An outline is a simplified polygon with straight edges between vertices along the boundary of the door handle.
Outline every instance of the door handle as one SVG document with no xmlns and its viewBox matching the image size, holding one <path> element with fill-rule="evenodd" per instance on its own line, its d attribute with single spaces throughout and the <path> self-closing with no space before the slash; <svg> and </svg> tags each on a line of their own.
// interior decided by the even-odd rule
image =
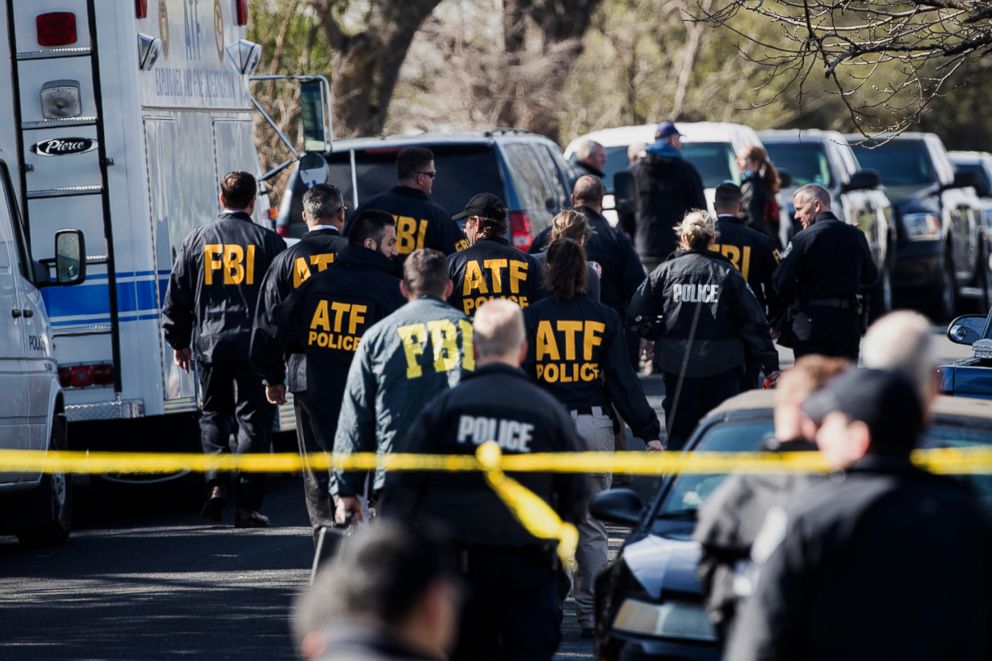
<svg viewBox="0 0 992 661">
<path fill-rule="evenodd" d="M 23 315 L 25 318 L 29 318 L 33 317 L 33 310 L 29 309 L 23 309 L 22 311 Z"/>
<path fill-rule="evenodd" d="M 11 311 L 12 317 L 17 318 L 21 317 L 22 315 L 22 311 L 18 309 L 12 309 Z"/>
</svg>

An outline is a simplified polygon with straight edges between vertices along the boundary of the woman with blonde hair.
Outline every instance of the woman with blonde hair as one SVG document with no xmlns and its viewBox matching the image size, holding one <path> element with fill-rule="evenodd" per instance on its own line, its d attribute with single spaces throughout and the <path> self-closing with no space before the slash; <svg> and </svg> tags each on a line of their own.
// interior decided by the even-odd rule
<svg viewBox="0 0 992 661">
<path fill-rule="evenodd" d="M 741 373 L 749 356 L 759 363 L 773 385 L 778 375 L 778 354 L 773 344 L 765 315 L 743 277 L 728 259 L 710 249 L 717 236 L 715 221 L 706 211 L 690 211 L 675 229 L 681 247 L 650 274 L 630 302 L 629 316 L 633 329 L 653 345 L 654 370 L 663 374 L 666 394 L 663 403 L 668 431 L 668 449 L 682 449 L 698 422 L 708 411 L 739 392 Z"/>
<path fill-rule="evenodd" d="M 555 241 L 565 238 L 571 239 L 580 245 L 584 245 L 586 239 L 591 235 L 592 231 L 582 213 L 571 210 L 566 210 L 558 213 L 552 220 L 551 232 L 546 246 L 542 251 L 531 255 L 541 268 L 541 273 L 547 278 L 546 269 L 548 250 Z M 597 265 L 593 262 L 587 262 L 587 281 L 586 286 L 589 296 L 599 303 L 600 300 L 600 272 Z M 550 291 L 550 285 L 545 281 L 545 289 Z"/>
<path fill-rule="evenodd" d="M 743 216 L 746 223 L 772 238 L 777 248 L 781 248 L 778 232 L 780 224 L 780 208 L 775 197 L 781 187 L 780 175 L 774 165 L 768 158 L 766 151 L 761 146 L 751 145 L 739 151 L 737 157 L 742 179 L 741 184 Z"/>
</svg>

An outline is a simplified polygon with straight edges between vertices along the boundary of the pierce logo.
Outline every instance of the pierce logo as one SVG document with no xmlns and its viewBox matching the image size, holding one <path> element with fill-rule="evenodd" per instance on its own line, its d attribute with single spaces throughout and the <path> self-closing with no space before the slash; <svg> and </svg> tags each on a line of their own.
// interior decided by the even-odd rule
<svg viewBox="0 0 992 661">
<path fill-rule="evenodd" d="M 46 156 L 57 156 L 77 154 L 90 151 L 96 148 L 97 144 L 96 140 L 88 138 L 74 137 L 68 137 L 66 138 L 53 138 L 40 141 L 31 146 L 31 151 L 39 155 Z"/>
</svg>

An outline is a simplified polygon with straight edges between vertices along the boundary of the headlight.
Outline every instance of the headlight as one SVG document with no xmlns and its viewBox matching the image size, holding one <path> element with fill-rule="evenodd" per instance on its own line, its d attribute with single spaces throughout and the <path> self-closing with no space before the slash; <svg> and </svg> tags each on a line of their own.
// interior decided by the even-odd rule
<svg viewBox="0 0 992 661">
<path fill-rule="evenodd" d="M 708 616 L 702 606 L 684 602 L 670 601 L 660 604 L 653 604 L 633 599 L 626 599 L 621 606 L 614 620 L 614 630 L 644 635 L 705 641 L 717 641 L 716 633 Z"/>
<path fill-rule="evenodd" d="M 915 241 L 926 240 L 935 240 L 941 238 L 941 220 L 936 214 L 924 212 L 919 213 L 909 213 L 902 216 L 902 222 L 908 238 Z"/>
</svg>

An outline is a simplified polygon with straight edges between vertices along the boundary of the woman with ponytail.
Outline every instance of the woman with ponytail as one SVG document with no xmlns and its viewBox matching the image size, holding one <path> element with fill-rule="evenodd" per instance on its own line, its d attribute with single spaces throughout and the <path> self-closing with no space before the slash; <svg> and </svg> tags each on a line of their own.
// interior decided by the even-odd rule
<svg viewBox="0 0 992 661">
<path fill-rule="evenodd" d="M 767 235 L 773 240 L 777 248 L 781 248 L 779 236 L 780 208 L 775 197 L 781 186 L 780 178 L 777 170 L 769 159 L 765 150 L 761 146 L 751 145 L 738 152 L 737 158 L 742 178 L 741 187 L 744 211 L 743 216 L 746 223 Z"/>
<path fill-rule="evenodd" d="M 545 274 L 545 286 L 550 295 L 524 309 L 529 352 L 523 367 L 531 378 L 568 408 L 589 451 L 613 452 L 615 443 L 611 403 L 649 450 L 661 450 L 659 419 L 647 400 L 629 359 L 619 314 L 611 308 L 593 300 L 587 293 L 588 269 L 586 254 L 578 242 L 570 238 L 559 238 L 551 243 L 547 251 Z M 607 531 L 603 523 L 588 516 L 579 525 L 580 538 L 576 558 L 579 567 L 575 573 L 576 614 L 584 637 L 591 637 L 594 625 L 593 581 L 607 561 Z M 611 474 L 591 475 L 593 495 L 610 487 Z"/>
<path fill-rule="evenodd" d="M 553 242 L 565 238 L 572 239 L 582 247 L 592 231 L 583 213 L 571 210 L 560 211 L 553 219 L 547 246 L 539 252 L 531 255 L 541 268 L 542 277 L 547 263 L 548 249 Z M 587 292 L 596 302 L 600 301 L 600 273 L 597 269 L 599 265 L 588 261 L 587 278 Z"/>
</svg>

